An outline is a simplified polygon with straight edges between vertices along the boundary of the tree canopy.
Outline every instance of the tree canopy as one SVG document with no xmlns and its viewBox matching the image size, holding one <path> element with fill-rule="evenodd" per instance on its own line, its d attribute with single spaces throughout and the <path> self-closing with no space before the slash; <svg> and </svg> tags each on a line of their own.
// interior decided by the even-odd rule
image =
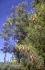
<svg viewBox="0 0 45 70">
<path fill-rule="evenodd" d="M 33 3 L 29 4 L 34 7 L 35 12 L 31 11 L 31 13 L 27 13 L 29 12 L 26 10 L 25 11 L 25 7 L 27 7 L 27 3 L 25 0 L 25 3 L 23 2 L 17 6 L 15 7 L 17 8 L 13 7 L 12 6 L 13 14 L 11 14 L 10 18 L 7 19 L 7 23 L 4 23 L 3 26 L 3 32 L 0 32 L 0 35 L 5 39 L 3 40 L 9 41 L 9 40 L 11 36 L 14 41 L 14 43 L 17 38 L 17 42 L 15 46 L 15 47 L 18 53 L 17 55 L 19 59 L 19 61 L 22 65 L 23 63 L 24 69 L 24 70 L 28 69 L 27 70 L 33 69 L 32 70 L 34 69 L 37 70 L 42 68 L 45 67 L 45 48 L 44 50 L 45 46 L 45 1 L 43 0 L 35 0 L 31 2 Z M 9 43 L 4 44 L 7 46 L 8 44 Z M 28 16 L 31 15 L 31 17 Z"/>
</svg>

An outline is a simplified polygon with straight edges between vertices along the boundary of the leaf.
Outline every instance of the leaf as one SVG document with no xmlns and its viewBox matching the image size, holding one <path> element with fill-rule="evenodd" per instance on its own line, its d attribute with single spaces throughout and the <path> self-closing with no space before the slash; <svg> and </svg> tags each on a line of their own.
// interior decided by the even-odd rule
<svg viewBox="0 0 45 70">
<path fill-rule="evenodd" d="M 18 61 L 16 60 L 11 61 L 14 63 L 15 63 Z"/>
</svg>

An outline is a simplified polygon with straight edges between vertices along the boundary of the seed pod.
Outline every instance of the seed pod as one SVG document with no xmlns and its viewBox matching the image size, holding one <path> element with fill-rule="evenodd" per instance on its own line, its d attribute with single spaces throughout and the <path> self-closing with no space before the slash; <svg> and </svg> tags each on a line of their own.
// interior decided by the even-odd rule
<svg viewBox="0 0 45 70">
<path fill-rule="evenodd" d="M 31 54 L 29 59 L 33 61 L 34 60 L 34 56 Z"/>
<path fill-rule="evenodd" d="M 33 18 L 36 16 L 32 15 L 32 19 Z"/>
<path fill-rule="evenodd" d="M 30 51 L 30 47 L 28 47 L 27 50 L 28 53 Z"/>
<path fill-rule="evenodd" d="M 42 65 L 42 63 L 39 64 L 39 70 Z"/>
<path fill-rule="evenodd" d="M 21 51 L 25 51 L 25 47 L 22 47 Z"/>
<path fill-rule="evenodd" d="M 31 23 L 31 26 L 33 26 L 33 23 Z"/>
</svg>

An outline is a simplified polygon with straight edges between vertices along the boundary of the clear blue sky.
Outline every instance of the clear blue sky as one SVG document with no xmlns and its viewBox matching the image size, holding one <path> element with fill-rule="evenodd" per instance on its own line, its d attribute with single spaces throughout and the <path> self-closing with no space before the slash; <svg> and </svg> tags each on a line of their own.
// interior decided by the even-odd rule
<svg viewBox="0 0 45 70">
<path fill-rule="evenodd" d="M 14 7 L 20 3 L 23 2 L 25 2 L 25 0 L 0 0 L 0 33 L 2 31 L 3 27 L 2 28 L 3 23 L 6 23 L 7 16 L 9 18 L 11 14 L 12 12 L 13 14 L 12 9 L 12 5 L 14 5 Z M 4 44 L 4 38 L 3 40 L 0 36 L 0 49 L 4 47 L 3 42 Z M 4 57 L 4 53 L 0 51 L 0 61 L 3 62 Z M 31 8 L 30 3 L 32 0 L 27 0 L 28 2 L 28 7 L 27 8 L 30 13 L 30 10 L 32 10 L 32 6 Z M 6 59 L 7 61 L 9 57 L 10 58 L 12 55 L 12 54 L 7 53 L 7 57 Z M 11 59 L 9 59 L 9 60 L 10 60 Z"/>
</svg>

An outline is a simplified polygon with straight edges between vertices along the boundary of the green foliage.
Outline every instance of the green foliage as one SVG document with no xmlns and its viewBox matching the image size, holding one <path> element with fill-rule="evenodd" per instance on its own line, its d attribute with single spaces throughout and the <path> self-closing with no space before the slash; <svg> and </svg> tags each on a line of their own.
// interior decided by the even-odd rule
<svg viewBox="0 0 45 70">
<path fill-rule="evenodd" d="M 36 12 L 31 11 L 31 13 L 27 13 L 29 12 L 24 9 L 27 5 L 27 4 L 22 2 L 22 4 L 20 4 L 17 6 L 16 7 L 16 11 L 13 10 L 13 13 L 11 16 L 12 17 L 12 15 L 15 17 L 13 18 L 11 18 L 8 19 L 6 24 L 3 24 L 3 29 L 4 27 L 3 31 L 4 35 L 6 33 L 7 34 L 11 32 L 11 34 L 16 33 L 16 35 L 11 35 L 11 37 L 14 36 L 14 41 L 16 37 L 17 39 L 18 39 L 16 46 L 17 51 L 23 54 L 25 56 L 21 56 L 21 58 L 19 57 L 20 58 L 19 61 L 20 59 L 19 65 L 16 64 L 16 66 L 14 65 L 15 66 L 11 65 L 10 68 L 13 69 L 14 67 L 17 68 L 21 69 L 21 65 L 23 65 L 22 69 L 25 70 L 38 70 L 40 66 L 40 70 L 42 67 L 42 70 L 45 66 L 45 48 L 44 50 L 45 46 L 45 33 L 44 35 L 45 31 L 45 2 L 42 1 L 44 0 L 37 0 L 39 1 L 35 0 L 37 1 L 35 2 L 36 1 L 32 1 L 31 6 L 33 6 L 35 11 Z M 10 40 L 8 39 L 11 38 L 6 35 L 3 36 L 3 34 L 1 32 L 0 35 L 2 35 L 3 38 L 7 40 Z M 17 60 L 13 60 L 13 63 L 19 63 L 17 61 Z M 30 47 L 30 51 L 28 52 L 27 53 L 27 48 Z M 10 31 L 9 29 L 9 31 L 7 30 L 8 26 L 7 28 L 6 25 L 9 26 Z M 30 19 L 29 14 L 31 14 L 31 18 Z M 18 38 L 17 37 L 19 37 L 20 35 L 20 39 Z M 16 26 L 16 27 L 13 26 L 17 25 Z M 11 30 L 12 28 L 13 30 L 14 31 Z M 34 4 L 36 3 L 36 5 Z M 30 57 L 31 55 L 31 59 Z M 33 59 L 32 57 L 33 55 Z M 40 65 L 41 63 L 41 67 Z"/>
<path fill-rule="evenodd" d="M 23 70 L 21 69 L 22 65 L 18 63 L 7 62 L 9 63 L 6 63 L 2 65 L 0 65 L 0 70 Z"/>
<path fill-rule="evenodd" d="M 13 60 L 12 62 L 15 63 L 18 61 L 14 59 Z"/>
</svg>

